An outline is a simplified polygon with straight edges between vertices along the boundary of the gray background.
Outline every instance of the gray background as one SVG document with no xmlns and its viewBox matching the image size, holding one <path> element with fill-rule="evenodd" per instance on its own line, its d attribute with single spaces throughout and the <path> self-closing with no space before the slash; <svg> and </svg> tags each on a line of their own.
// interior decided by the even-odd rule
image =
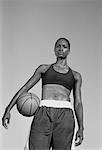
<svg viewBox="0 0 102 150">
<path fill-rule="evenodd" d="M 2 101 L 0 106 L 2 111 L 0 114 L 2 118 L 5 108 L 8 104 L 13 96 L 19 89 L 31 76 L 37 67 L 41 64 L 49 64 L 55 62 L 56 59 L 54 55 L 54 46 L 56 39 L 60 37 L 64 37 L 68 38 L 71 44 L 71 52 L 68 58 L 68 64 L 72 69 L 77 71 L 81 73 L 83 79 L 82 90 L 82 97 L 84 109 L 84 125 L 85 127 L 83 144 L 76 149 L 79 150 L 102 150 L 102 128 L 101 130 L 102 122 L 101 115 L 102 93 L 101 95 L 102 83 L 101 78 L 102 72 L 101 68 L 102 42 L 102 5 L 101 1 L 84 0 L 80 1 L 76 0 L 68 1 L 53 1 L 49 0 L 43 1 L 37 1 L 11 0 L 5 1 L 0 2 L 0 37 L 1 61 L 0 65 L 1 69 L 0 76 L 1 74 L 0 82 L 1 82 L 0 86 L 1 92 L 0 96 Z M 17 111 L 16 107 L 14 107 L 11 112 L 11 122 L 8 130 L 6 130 L 0 126 L 1 140 L 1 150 L 22 150 L 25 144 L 28 135 L 31 122 L 33 118 L 27 118 L 20 115 Z M 31 91 L 35 93 L 41 98 L 41 80 Z"/>
</svg>

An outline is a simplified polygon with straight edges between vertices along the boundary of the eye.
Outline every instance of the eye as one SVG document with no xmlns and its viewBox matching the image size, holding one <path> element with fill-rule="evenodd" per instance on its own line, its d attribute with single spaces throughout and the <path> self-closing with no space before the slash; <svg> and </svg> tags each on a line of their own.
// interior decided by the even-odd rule
<svg viewBox="0 0 102 150">
<path fill-rule="evenodd" d="M 62 46 L 65 48 L 67 48 L 67 46 L 65 45 Z"/>
<path fill-rule="evenodd" d="M 61 47 L 60 44 L 56 46 L 56 48 L 60 48 Z"/>
</svg>

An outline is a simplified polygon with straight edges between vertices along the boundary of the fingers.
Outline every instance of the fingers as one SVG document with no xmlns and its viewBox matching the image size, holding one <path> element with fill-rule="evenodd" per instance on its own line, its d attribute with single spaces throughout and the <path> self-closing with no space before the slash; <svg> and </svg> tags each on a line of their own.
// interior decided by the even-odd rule
<svg viewBox="0 0 102 150">
<path fill-rule="evenodd" d="M 77 132 L 75 142 L 76 140 L 75 145 L 76 146 L 78 146 L 82 143 L 83 139 L 83 134 L 79 132 Z"/>
<path fill-rule="evenodd" d="M 9 118 L 5 118 L 7 119 L 3 118 L 2 120 L 2 124 L 6 130 L 7 128 L 8 130 L 8 125 L 10 122 Z"/>
<path fill-rule="evenodd" d="M 82 143 L 83 139 L 84 138 L 78 137 L 78 140 L 75 144 L 75 146 L 78 146 Z"/>
<path fill-rule="evenodd" d="M 10 119 L 11 117 L 10 112 L 5 112 L 2 119 L 2 124 L 6 130 L 7 128 L 8 130 L 8 124 L 10 123 Z"/>
<path fill-rule="evenodd" d="M 5 129 L 9 129 L 8 128 L 9 119 L 2 119 L 2 125 L 3 125 Z"/>
</svg>

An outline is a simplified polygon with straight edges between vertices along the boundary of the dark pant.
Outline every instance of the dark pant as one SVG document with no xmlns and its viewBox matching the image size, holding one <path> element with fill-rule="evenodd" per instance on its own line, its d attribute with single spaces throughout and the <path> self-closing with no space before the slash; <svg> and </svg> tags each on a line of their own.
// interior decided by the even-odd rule
<svg viewBox="0 0 102 150">
<path fill-rule="evenodd" d="M 75 123 L 73 112 L 71 109 L 67 108 L 54 108 L 42 106 L 37 109 L 35 116 L 31 125 L 31 127 L 29 139 L 29 150 L 48 150 L 52 147 L 53 150 L 71 150 L 71 147 L 74 133 Z"/>
</svg>

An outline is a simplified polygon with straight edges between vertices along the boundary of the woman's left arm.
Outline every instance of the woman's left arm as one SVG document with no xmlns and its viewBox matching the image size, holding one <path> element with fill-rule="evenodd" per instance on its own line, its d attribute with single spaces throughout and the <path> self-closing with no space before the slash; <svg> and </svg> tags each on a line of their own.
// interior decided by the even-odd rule
<svg viewBox="0 0 102 150">
<path fill-rule="evenodd" d="M 83 129 L 84 131 L 83 122 L 83 108 L 81 96 L 81 92 L 82 78 L 80 74 L 81 73 L 75 72 L 74 71 L 75 83 L 73 90 L 74 104 L 74 109 L 76 117 L 78 124 L 78 131 L 76 133 L 76 140 L 75 138 L 76 142 L 75 145 L 77 146 L 81 144 L 83 140 Z"/>
</svg>

